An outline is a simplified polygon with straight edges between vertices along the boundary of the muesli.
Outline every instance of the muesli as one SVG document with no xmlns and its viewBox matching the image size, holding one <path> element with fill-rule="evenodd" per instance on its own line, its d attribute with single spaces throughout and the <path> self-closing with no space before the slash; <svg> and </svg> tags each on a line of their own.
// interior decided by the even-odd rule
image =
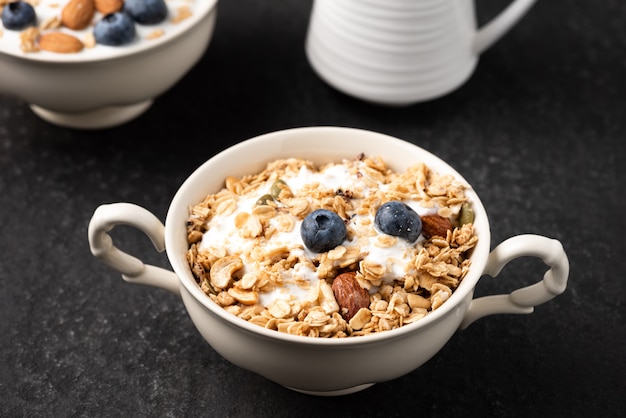
<svg viewBox="0 0 626 418">
<path fill-rule="evenodd" d="M 191 17 L 198 6 L 194 0 L 16 0 L 0 0 L 0 51 L 20 55 L 24 53 L 84 54 L 90 57 L 109 57 L 124 52 L 125 46 L 134 46 L 160 38 L 173 31 L 178 25 Z"/>
<path fill-rule="evenodd" d="M 419 320 L 438 308 L 450 297 L 470 268 L 469 253 L 478 240 L 473 227 L 473 212 L 465 192 L 468 186 L 449 175 L 441 175 L 433 171 L 424 163 L 418 163 L 399 173 L 392 171 L 381 158 L 361 155 L 355 158 L 318 167 L 306 160 L 294 158 L 274 160 L 260 173 L 225 179 L 225 187 L 190 209 L 187 228 L 189 247 L 187 258 L 193 274 L 202 290 L 216 303 L 232 314 L 262 327 L 291 334 L 314 337 L 337 337 L 360 336 L 393 329 Z"/>
</svg>

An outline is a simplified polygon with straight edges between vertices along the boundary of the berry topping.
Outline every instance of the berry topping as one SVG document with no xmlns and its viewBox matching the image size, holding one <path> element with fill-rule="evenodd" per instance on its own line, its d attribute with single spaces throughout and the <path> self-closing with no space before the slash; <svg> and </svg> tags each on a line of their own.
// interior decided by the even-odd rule
<svg viewBox="0 0 626 418">
<path fill-rule="evenodd" d="M 35 25 L 36 21 L 36 14 L 34 8 L 30 4 L 23 1 L 15 1 L 7 4 L 2 10 L 0 14 L 2 15 L 2 22 L 5 28 L 11 30 L 21 30 L 26 28 L 26 27 Z"/>
<path fill-rule="evenodd" d="M 149 25 L 159 23 L 166 19 L 168 11 L 164 0 L 126 0 L 124 6 L 124 11 L 128 13 L 137 23 Z"/>
<path fill-rule="evenodd" d="M 335 213 L 331 211 L 323 209 L 319 209 L 312 212 L 303 220 L 300 231 L 302 239 L 306 247 L 311 250 L 319 253 L 328 251 L 334 248 L 340 244 L 345 240 L 347 233 L 346 227 L 342 219 Z"/>
<path fill-rule="evenodd" d="M 93 33 L 97 43 L 112 46 L 118 46 L 128 44 L 135 38 L 135 28 L 133 20 L 128 14 L 121 12 L 115 12 L 105 16 L 95 25 Z"/>
<path fill-rule="evenodd" d="M 375 225 L 380 231 L 386 234 L 399 237 L 405 239 L 410 242 L 415 242 L 421 234 L 422 228 L 422 223 L 420 217 L 413 209 L 403 202 L 395 201 L 391 201 L 382 205 L 377 211 L 375 217 Z"/>
</svg>

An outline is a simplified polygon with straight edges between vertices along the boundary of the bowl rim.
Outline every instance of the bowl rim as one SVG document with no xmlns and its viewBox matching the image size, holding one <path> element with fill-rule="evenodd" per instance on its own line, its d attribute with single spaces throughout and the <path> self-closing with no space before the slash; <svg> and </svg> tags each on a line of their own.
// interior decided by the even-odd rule
<svg viewBox="0 0 626 418">
<path fill-rule="evenodd" d="M 422 147 L 392 136 L 368 130 L 334 126 L 313 126 L 287 129 L 263 134 L 240 142 L 217 153 L 195 169 L 186 179 L 175 194 L 167 213 L 165 225 L 165 241 L 168 258 L 179 280 L 190 295 L 213 315 L 218 317 L 240 330 L 263 338 L 290 343 L 318 346 L 346 347 L 358 345 L 386 342 L 399 338 L 404 338 L 420 329 L 436 325 L 437 321 L 454 311 L 474 289 L 483 272 L 490 250 L 491 233 L 485 208 L 474 189 L 451 165 Z M 268 329 L 251 323 L 228 312 L 211 300 L 198 286 L 186 261 L 185 254 L 178 254 L 172 244 L 176 241 L 178 214 L 184 204 L 184 210 L 188 211 L 189 206 L 185 200 L 185 192 L 190 189 L 215 161 L 226 158 L 249 146 L 291 137 L 300 137 L 314 131 L 333 135 L 346 135 L 353 134 L 373 137 L 423 154 L 441 166 L 446 167 L 446 173 L 452 174 L 456 179 L 468 186 L 467 193 L 472 204 L 476 217 L 475 225 L 479 240 L 471 255 L 472 265 L 478 265 L 472 268 L 448 300 L 437 309 L 416 322 L 393 329 L 363 336 L 340 338 L 319 338 L 294 335 Z M 184 233 L 186 243 L 186 229 L 179 227 Z M 458 318 L 459 324 L 463 318 Z"/>
<path fill-rule="evenodd" d="M 173 25 L 171 30 L 167 31 L 163 36 L 147 41 L 136 42 L 130 45 L 114 47 L 103 45 L 99 45 L 96 47 L 108 48 L 111 52 L 104 55 L 82 54 L 71 54 L 57 53 L 42 51 L 34 53 L 20 52 L 0 49 L 0 56 L 4 55 L 30 62 L 39 62 L 53 64 L 77 64 L 103 62 L 113 61 L 119 59 L 125 58 L 131 55 L 137 55 L 158 48 L 163 45 L 171 42 L 180 37 L 197 26 L 201 22 L 211 13 L 215 11 L 218 0 L 195 0 L 196 8 L 190 17 L 180 24 Z"/>
</svg>

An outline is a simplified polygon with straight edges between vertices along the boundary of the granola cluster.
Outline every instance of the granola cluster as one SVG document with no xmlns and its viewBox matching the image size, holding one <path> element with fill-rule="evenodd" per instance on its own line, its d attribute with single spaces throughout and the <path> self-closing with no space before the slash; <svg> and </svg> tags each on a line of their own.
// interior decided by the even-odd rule
<svg viewBox="0 0 626 418">
<path fill-rule="evenodd" d="M 237 178 L 226 177 L 224 188 L 190 209 L 187 228 L 189 247 L 187 258 L 193 274 L 202 290 L 216 303 L 232 314 L 263 327 L 291 334 L 315 337 L 336 337 L 359 336 L 397 328 L 417 321 L 438 308 L 449 298 L 470 268 L 468 253 L 478 241 L 473 228 L 473 214 L 465 193 L 467 186 L 448 175 L 441 175 L 431 170 L 423 163 L 415 164 L 400 174 L 390 170 L 381 158 L 360 155 L 353 159 L 318 167 L 308 161 L 294 158 L 273 161 L 260 173 Z M 388 201 L 404 201 L 419 205 L 423 213 L 449 220 L 450 228 L 439 234 L 420 238 L 414 243 L 406 243 L 400 238 L 379 232 L 372 221 L 379 207 Z M 299 236 L 299 226 L 307 215 L 317 209 L 331 210 L 343 219 L 347 229 L 347 239 L 341 244 L 323 254 L 307 250 Z M 348 315 L 349 306 L 344 303 L 345 295 L 351 291 L 341 280 L 333 281 L 339 276 L 355 281 L 352 285 L 365 293 L 365 304 Z M 350 179 L 350 188 L 342 187 L 344 178 Z M 315 173 L 326 176 L 323 181 Z"/>
</svg>

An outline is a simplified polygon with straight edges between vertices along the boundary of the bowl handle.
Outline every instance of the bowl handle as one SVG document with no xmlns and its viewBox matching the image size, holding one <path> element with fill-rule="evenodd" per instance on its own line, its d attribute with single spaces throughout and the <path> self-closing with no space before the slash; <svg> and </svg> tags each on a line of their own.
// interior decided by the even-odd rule
<svg viewBox="0 0 626 418">
<path fill-rule="evenodd" d="M 152 213 L 137 205 L 126 203 L 114 203 L 100 206 L 96 209 L 89 224 L 88 235 L 90 248 L 93 255 L 104 263 L 121 273 L 124 280 L 128 282 L 150 285 L 164 289 L 180 296 L 179 282 L 178 278 L 174 272 L 158 267 L 145 264 L 140 260 L 120 250 L 113 245 L 113 241 L 108 232 L 118 225 L 128 225 L 136 228 L 145 233 L 151 240 L 157 251 L 161 252 L 165 249 L 164 226 Z"/>
<path fill-rule="evenodd" d="M 569 262 L 562 245 L 559 241 L 542 236 L 534 235 L 519 235 L 503 242 L 494 249 L 489 256 L 484 273 L 494 277 L 498 275 L 504 266 L 514 259 L 524 256 L 532 256 L 541 258 L 550 268 L 545 274 L 542 281 L 537 283 L 514 291 L 509 294 L 482 297 L 472 300 L 468 310 L 459 328 L 464 329 L 476 320 L 485 316 L 502 313 L 517 314 L 533 313 L 534 307 L 550 300 L 566 290 L 569 271 Z"/>
</svg>

